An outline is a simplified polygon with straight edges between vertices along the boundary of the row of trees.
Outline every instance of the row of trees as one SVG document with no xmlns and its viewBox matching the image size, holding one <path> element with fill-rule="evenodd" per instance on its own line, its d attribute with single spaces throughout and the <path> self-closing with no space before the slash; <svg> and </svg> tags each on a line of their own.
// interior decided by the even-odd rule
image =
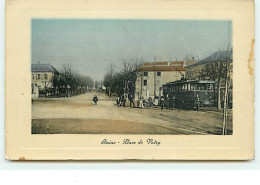
<svg viewBox="0 0 260 185">
<path fill-rule="evenodd" d="M 106 93 L 111 97 L 112 92 L 118 94 L 116 95 L 121 95 L 124 93 L 126 93 L 134 95 L 135 87 L 135 82 L 137 77 L 137 73 L 136 72 L 138 68 L 141 64 L 143 60 L 144 59 L 140 60 L 137 58 L 129 58 L 131 59 L 122 58 L 121 63 L 118 67 L 112 64 L 110 64 L 109 69 L 105 75 L 104 77 L 103 84 L 106 88 Z M 118 70 L 116 72 L 116 69 L 120 69 Z"/>
<path fill-rule="evenodd" d="M 66 96 L 71 96 L 73 95 L 85 93 L 88 89 L 88 88 L 92 88 L 94 84 L 93 80 L 88 76 L 86 76 L 79 74 L 76 72 L 72 70 L 71 66 L 68 66 L 64 65 L 60 71 L 61 72 L 55 72 L 52 82 L 53 82 L 53 86 L 55 90 L 55 94 L 63 94 Z"/>
</svg>

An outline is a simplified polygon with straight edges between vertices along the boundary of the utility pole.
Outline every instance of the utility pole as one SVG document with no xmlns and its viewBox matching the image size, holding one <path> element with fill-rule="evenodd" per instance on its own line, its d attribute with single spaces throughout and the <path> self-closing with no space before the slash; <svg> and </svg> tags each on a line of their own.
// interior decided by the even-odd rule
<svg viewBox="0 0 260 185">
<path fill-rule="evenodd" d="M 226 135 L 227 133 L 227 75 L 226 73 L 225 86 L 225 92 L 224 99 L 223 114 L 223 133 L 221 134 Z"/>
<path fill-rule="evenodd" d="M 38 73 L 37 72 L 39 71 L 39 67 L 40 61 L 38 61 L 37 69 L 36 74 L 36 81 L 38 78 Z"/>
<path fill-rule="evenodd" d="M 140 98 L 142 97 L 143 87 L 143 71 L 141 71 L 141 88 L 140 97 L 137 98 Z"/>
<path fill-rule="evenodd" d="M 156 95 L 156 57 L 154 57 L 154 98 Z"/>
<path fill-rule="evenodd" d="M 230 85 L 230 66 L 229 61 L 230 63 L 229 55 L 230 43 L 231 35 L 230 37 L 231 31 L 231 22 L 229 25 L 229 41 L 227 51 L 227 58 L 225 62 L 226 62 L 226 68 L 225 85 L 225 91 L 224 98 L 223 115 L 223 133 L 221 134 L 226 135 L 227 135 L 227 116 L 228 112 L 227 114 L 228 104 L 228 92 L 229 94 L 228 90 Z M 229 79 L 229 84 L 228 81 L 228 77 Z"/>
<path fill-rule="evenodd" d="M 137 97 L 141 99 L 143 91 L 143 75 L 144 71 L 141 70 L 140 72 L 141 78 L 141 90 L 140 95 L 141 96 Z M 144 61 L 143 58 L 142 56 L 142 58 L 142 66 Z"/>
</svg>

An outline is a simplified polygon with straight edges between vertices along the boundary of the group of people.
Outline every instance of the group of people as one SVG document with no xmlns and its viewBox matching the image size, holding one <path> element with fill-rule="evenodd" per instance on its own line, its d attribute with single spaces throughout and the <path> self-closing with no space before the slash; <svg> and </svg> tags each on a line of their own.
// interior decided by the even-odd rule
<svg viewBox="0 0 260 185">
<path fill-rule="evenodd" d="M 122 95 L 117 97 L 116 101 L 116 105 L 119 107 L 126 107 L 126 103 L 127 99 L 128 98 L 128 99 L 130 103 L 130 107 L 136 107 L 134 101 L 133 95 L 130 94 L 127 96 L 127 94 L 122 94 Z M 158 103 L 160 106 L 162 111 L 166 106 L 166 109 L 170 110 L 173 109 L 173 103 L 174 105 L 173 99 L 168 97 L 168 95 L 164 96 L 166 97 L 162 96 L 160 99 Z M 148 102 L 146 102 L 142 96 L 137 100 L 137 107 L 140 108 L 145 108 L 143 107 L 147 106 L 151 107 L 154 103 L 152 98 L 150 97 L 148 98 Z M 99 98 L 95 95 L 93 99 L 94 104 L 97 105 L 98 99 Z M 154 102 L 156 99 L 155 97 L 155 99 Z"/>
<path fill-rule="evenodd" d="M 125 107 L 126 99 L 126 95 L 124 94 L 122 95 L 117 97 L 116 102 L 117 106 L 119 107 L 123 106 L 121 107 Z"/>
<path fill-rule="evenodd" d="M 125 107 L 126 106 L 127 96 L 127 94 L 122 94 L 122 95 L 117 97 L 116 103 L 118 107 L 122 107 L 120 106 Z M 135 107 L 134 99 L 132 95 L 130 93 L 128 96 L 128 99 L 130 103 L 130 107 L 134 106 Z"/>
<path fill-rule="evenodd" d="M 172 110 L 173 109 L 174 101 L 173 99 L 168 97 L 168 95 L 165 96 L 167 97 L 162 96 L 160 100 L 160 104 L 161 110 L 163 110 L 165 106 L 167 108 L 165 109 Z"/>
</svg>

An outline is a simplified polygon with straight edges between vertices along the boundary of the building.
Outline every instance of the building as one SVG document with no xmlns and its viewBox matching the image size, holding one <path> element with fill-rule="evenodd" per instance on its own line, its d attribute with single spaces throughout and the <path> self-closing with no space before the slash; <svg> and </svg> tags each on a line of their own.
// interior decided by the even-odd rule
<svg viewBox="0 0 260 185">
<path fill-rule="evenodd" d="M 199 61 L 199 59 L 194 57 L 190 57 L 186 56 L 185 58 L 184 65 L 185 68 L 191 65 L 193 65 Z"/>
<path fill-rule="evenodd" d="M 220 51 L 216 52 L 209 56 L 199 61 L 198 62 L 188 66 L 186 66 L 186 79 L 193 80 L 201 80 L 205 79 L 210 80 L 215 80 L 216 87 L 215 93 L 217 94 L 215 100 L 216 102 L 218 93 L 219 95 L 220 102 L 223 102 L 225 89 L 225 77 L 216 77 L 216 76 L 220 76 L 219 74 L 223 69 L 213 66 L 213 62 L 214 63 L 219 66 L 220 66 L 221 63 L 226 63 L 230 64 L 229 67 L 229 71 L 227 74 L 228 86 L 228 90 L 229 94 L 228 101 L 231 107 L 232 107 L 232 102 L 233 76 L 233 51 L 231 50 L 227 50 L 223 51 Z M 206 71 L 207 72 L 203 72 L 203 70 L 206 70 Z M 210 74 L 212 75 L 206 75 L 208 74 L 206 73 Z M 206 65 L 208 68 L 206 69 Z M 213 79 L 214 77 L 215 76 L 215 79 Z"/>
<path fill-rule="evenodd" d="M 58 72 L 52 65 L 48 64 L 42 64 L 38 63 L 40 64 L 31 64 L 31 84 L 32 94 L 32 98 L 37 98 L 42 95 L 46 96 L 50 95 L 54 93 L 53 82 L 53 78 L 55 74 L 58 74 Z"/>
<path fill-rule="evenodd" d="M 187 65 L 186 68 L 186 78 L 192 80 L 199 80 L 200 78 L 202 69 L 208 64 L 210 64 L 214 62 L 230 62 L 231 66 L 233 65 L 232 60 L 233 62 L 232 53 L 233 53 L 232 50 L 227 50 L 225 51 L 220 51 L 216 52 L 209 56 L 191 65 Z M 231 70 L 232 72 L 232 67 Z"/>
<path fill-rule="evenodd" d="M 150 97 L 154 98 L 156 96 L 161 96 L 162 94 L 162 85 L 169 82 L 179 80 L 185 77 L 185 74 L 184 61 L 167 61 L 163 62 L 153 62 L 155 63 L 150 62 L 144 63 L 142 66 L 137 69 L 137 77 L 135 85 L 135 99 L 142 97 L 147 100 Z"/>
</svg>

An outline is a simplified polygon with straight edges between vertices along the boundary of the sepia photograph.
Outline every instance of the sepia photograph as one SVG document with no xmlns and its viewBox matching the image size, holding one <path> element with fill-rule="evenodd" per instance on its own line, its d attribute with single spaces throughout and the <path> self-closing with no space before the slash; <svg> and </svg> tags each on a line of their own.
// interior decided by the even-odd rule
<svg viewBox="0 0 260 185">
<path fill-rule="evenodd" d="M 233 35 L 232 20 L 175 19 L 78 19 L 32 18 L 31 25 L 31 134 L 113 134 L 186 135 L 233 135 L 233 48 L 232 39 Z"/>
</svg>

